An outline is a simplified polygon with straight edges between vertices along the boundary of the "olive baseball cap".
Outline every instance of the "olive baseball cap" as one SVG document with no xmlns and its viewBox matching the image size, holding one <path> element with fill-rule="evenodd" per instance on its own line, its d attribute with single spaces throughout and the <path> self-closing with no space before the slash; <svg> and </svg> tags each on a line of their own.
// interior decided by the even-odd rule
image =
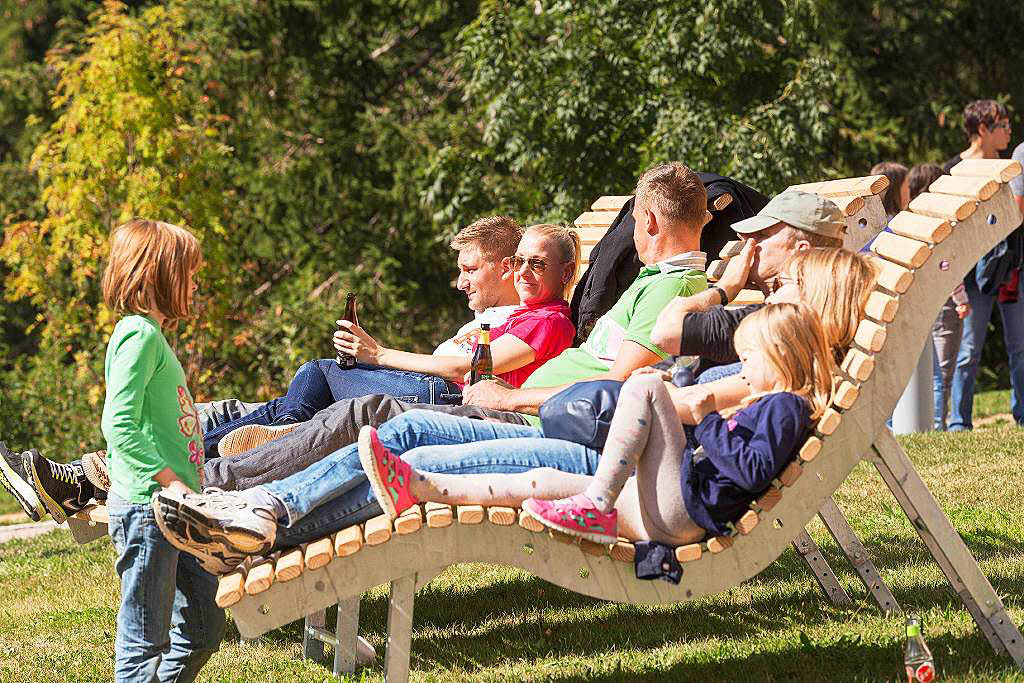
<svg viewBox="0 0 1024 683">
<path fill-rule="evenodd" d="M 811 233 L 842 239 L 847 231 L 843 213 L 834 202 L 818 195 L 797 190 L 790 190 L 777 195 L 756 215 L 733 224 L 731 226 L 736 233 L 743 235 L 760 231 L 782 222 L 792 227 Z"/>
</svg>

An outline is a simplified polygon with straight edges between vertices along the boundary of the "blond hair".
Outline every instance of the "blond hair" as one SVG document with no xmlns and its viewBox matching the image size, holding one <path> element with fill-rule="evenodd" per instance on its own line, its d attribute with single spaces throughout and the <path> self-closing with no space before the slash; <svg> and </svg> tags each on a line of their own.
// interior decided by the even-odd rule
<svg viewBox="0 0 1024 683">
<path fill-rule="evenodd" d="M 202 258 L 198 241 L 189 231 L 172 224 L 139 218 L 135 218 L 115 229 L 111 237 L 110 258 L 102 279 L 103 300 L 108 307 L 120 314 L 158 314 L 170 322 L 186 318 L 191 313 L 189 304 L 190 278 L 201 265 Z"/>
<path fill-rule="evenodd" d="M 581 244 L 579 236 L 575 231 L 569 228 L 553 224 L 536 224 L 528 227 L 524 233 L 528 235 L 536 235 L 553 244 L 561 265 L 571 263 L 573 267 L 573 273 L 571 278 L 564 286 L 562 295 L 564 299 L 568 299 L 577 278 L 581 256 Z"/>
<path fill-rule="evenodd" d="M 707 197 L 706 190 L 697 174 L 681 162 L 672 162 L 646 170 L 639 179 L 635 191 L 635 205 L 641 208 L 657 208 L 660 214 L 670 221 L 696 227 L 703 227 L 707 214 Z"/>
<path fill-rule="evenodd" d="M 476 247 L 489 261 L 500 261 L 504 258 L 513 256 L 523 235 L 523 228 L 512 218 L 508 216 L 492 216 L 478 219 L 458 232 L 451 242 L 451 249 L 460 250 L 470 247 Z"/>
<path fill-rule="evenodd" d="M 818 315 L 804 304 L 779 303 L 767 305 L 743 319 L 734 334 L 734 343 L 738 354 L 753 350 L 762 352 L 781 380 L 781 390 L 803 397 L 810 404 L 812 420 L 820 417 L 831 401 L 833 389 L 834 360 L 827 343 L 824 329 Z M 755 394 L 745 398 L 738 408 L 746 407 L 764 395 Z"/>
<path fill-rule="evenodd" d="M 800 252 L 788 261 L 786 268 L 795 279 L 801 295 L 800 299 L 819 315 L 825 332 L 827 343 L 837 357 L 841 357 L 851 344 L 859 324 L 863 320 L 866 303 L 877 281 L 877 271 L 866 255 L 839 248 L 813 248 Z"/>
</svg>

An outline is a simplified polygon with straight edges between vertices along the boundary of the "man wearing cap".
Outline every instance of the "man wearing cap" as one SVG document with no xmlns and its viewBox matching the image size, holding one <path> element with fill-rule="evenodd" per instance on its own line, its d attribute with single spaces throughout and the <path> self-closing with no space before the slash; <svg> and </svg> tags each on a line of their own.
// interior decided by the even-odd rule
<svg viewBox="0 0 1024 683">
<path fill-rule="evenodd" d="M 700 372 L 714 365 L 736 362 L 736 356 L 733 344 L 733 333 L 741 320 L 761 306 L 757 304 L 728 310 L 725 305 L 736 297 L 747 281 L 756 286 L 767 295 L 777 287 L 777 279 L 783 265 L 798 252 L 815 247 L 842 247 L 846 226 L 842 212 L 834 202 L 814 194 L 795 190 L 776 195 L 757 215 L 731 225 L 735 232 L 746 239 L 741 253 L 731 259 L 722 278 L 705 292 L 689 297 L 677 297 L 660 314 L 652 334 L 652 341 L 671 354 L 701 357 Z"/>
</svg>

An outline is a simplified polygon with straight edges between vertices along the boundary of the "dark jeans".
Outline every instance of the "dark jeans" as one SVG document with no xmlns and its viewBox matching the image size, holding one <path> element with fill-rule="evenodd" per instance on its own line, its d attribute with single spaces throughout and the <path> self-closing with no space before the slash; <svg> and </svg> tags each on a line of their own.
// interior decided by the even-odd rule
<svg viewBox="0 0 1024 683">
<path fill-rule="evenodd" d="M 206 486 L 232 490 L 240 490 L 282 479 L 302 470 L 345 446 L 356 442 L 360 428 L 365 425 L 378 426 L 398 415 L 414 409 L 426 409 L 454 415 L 520 425 L 527 424 L 518 413 L 492 410 L 469 405 L 430 405 L 406 402 L 385 394 L 376 394 L 337 402 L 316 414 L 288 434 L 234 457 L 209 459 L 204 468 Z"/>
<path fill-rule="evenodd" d="M 306 362 L 296 373 L 285 396 L 271 400 L 253 412 L 217 426 L 204 435 L 204 447 L 208 458 L 217 458 L 219 441 L 230 432 L 244 425 L 279 425 L 306 422 L 318 412 L 339 401 L 375 394 L 389 394 L 409 403 L 450 405 L 461 403 L 461 391 L 459 387 L 439 377 L 370 365 L 358 364 L 355 368 L 344 370 L 332 358 Z"/>
</svg>

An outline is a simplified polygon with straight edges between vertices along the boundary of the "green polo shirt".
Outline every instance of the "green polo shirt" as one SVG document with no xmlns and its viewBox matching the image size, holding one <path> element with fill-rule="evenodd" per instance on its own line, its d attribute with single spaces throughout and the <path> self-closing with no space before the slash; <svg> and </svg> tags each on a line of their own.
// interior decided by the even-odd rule
<svg viewBox="0 0 1024 683">
<path fill-rule="evenodd" d="M 707 289 L 707 278 L 703 270 L 704 256 L 699 252 L 690 252 L 642 269 L 635 280 L 608 312 L 597 321 L 586 341 L 578 348 L 570 348 L 537 369 L 523 384 L 523 388 L 560 386 L 580 381 L 608 371 L 613 365 L 623 342 L 634 341 L 663 359 L 669 356 L 651 341 L 650 336 L 659 314 L 674 297 L 689 296 Z M 525 419 L 534 426 L 540 426 L 539 417 L 524 414 Z"/>
</svg>

